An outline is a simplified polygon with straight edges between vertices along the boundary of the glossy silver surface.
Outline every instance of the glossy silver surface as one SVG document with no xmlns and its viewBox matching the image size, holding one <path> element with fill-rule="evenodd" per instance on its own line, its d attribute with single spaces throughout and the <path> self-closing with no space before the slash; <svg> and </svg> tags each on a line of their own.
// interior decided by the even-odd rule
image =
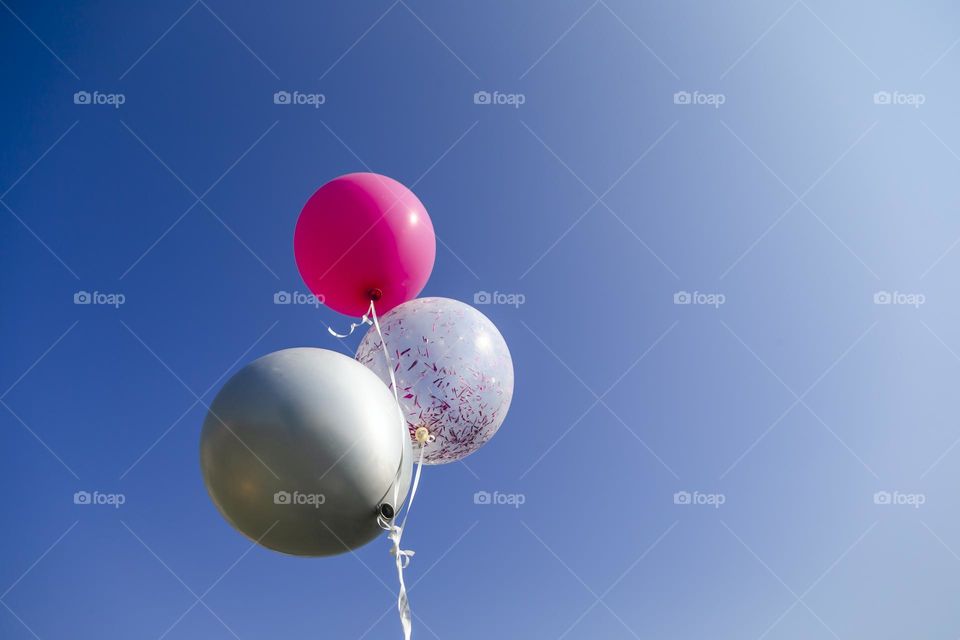
<svg viewBox="0 0 960 640">
<path fill-rule="evenodd" d="M 243 368 L 226 383 L 210 406 L 201 434 L 201 465 L 208 492 L 223 516 L 240 532 L 264 546 L 288 554 L 304 556 L 327 556 L 355 549 L 383 533 L 376 521 L 381 501 L 393 502 L 393 489 L 400 466 L 398 510 L 406 496 L 410 482 L 413 459 L 410 442 L 401 426 L 395 397 L 373 372 L 345 355 L 317 348 L 294 348 L 268 354 Z"/>
</svg>

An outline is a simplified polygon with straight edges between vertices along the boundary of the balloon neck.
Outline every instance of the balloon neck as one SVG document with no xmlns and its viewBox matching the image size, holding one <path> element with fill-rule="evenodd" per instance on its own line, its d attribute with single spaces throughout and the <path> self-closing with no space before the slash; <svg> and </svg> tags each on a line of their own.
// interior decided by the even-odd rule
<svg viewBox="0 0 960 640">
<path fill-rule="evenodd" d="M 380 288 L 371 288 L 368 292 L 368 296 L 370 300 L 375 302 L 380 300 L 384 294 Z"/>
<path fill-rule="evenodd" d="M 421 426 L 416 429 L 415 434 L 415 438 L 418 443 L 422 446 L 431 440 L 431 436 L 428 429 L 424 426 Z"/>
<path fill-rule="evenodd" d="M 392 520 L 395 514 L 395 510 L 391 504 L 387 503 L 382 503 L 379 508 L 379 512 L 380 516 L 386 520 Z"/>
</svg>

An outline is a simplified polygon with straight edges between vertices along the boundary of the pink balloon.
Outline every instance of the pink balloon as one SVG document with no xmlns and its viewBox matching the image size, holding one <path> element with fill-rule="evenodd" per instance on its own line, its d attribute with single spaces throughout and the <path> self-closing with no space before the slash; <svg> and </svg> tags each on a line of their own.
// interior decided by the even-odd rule
<svg viewBox="0 0 960 640">
<path fill-rule="evenodd" d="M 408 188 L 391 178 L 373 173 L 353 173 L 336 178 L 319 188 L 306 203 L 297 222 L 294 239 L 295 258 L 301 275 L 307 286 L 331 308 L 346 315 L 359 316 L 366 312 L 372 299 L 376 300 L 377 312 L 382 313 L 417 296 L 426 284 L 433 267 L 436 251 L 436 242 L 432 223 L 422 203 Z"/>
</svg>

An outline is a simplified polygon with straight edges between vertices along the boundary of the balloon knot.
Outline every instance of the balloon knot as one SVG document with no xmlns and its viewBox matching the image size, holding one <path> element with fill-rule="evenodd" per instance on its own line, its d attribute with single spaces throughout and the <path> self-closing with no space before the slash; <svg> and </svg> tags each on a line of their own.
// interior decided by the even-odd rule
<svg viewBox="0 0 960 640">
<path fill-rule="evenodd" d="M 371 288 L 368 292 L 369 299 L 373 301 L 379 301 L 382 297 L 383 293 L 380 288 Z"/>
<path fill-rule="evenodd" d="M 425 426 L 421 426 L 416 429 L 415 434 L 415 438 L 418 443 L 422 446 L 432 439 L 428 430 Z"/>
</svg>

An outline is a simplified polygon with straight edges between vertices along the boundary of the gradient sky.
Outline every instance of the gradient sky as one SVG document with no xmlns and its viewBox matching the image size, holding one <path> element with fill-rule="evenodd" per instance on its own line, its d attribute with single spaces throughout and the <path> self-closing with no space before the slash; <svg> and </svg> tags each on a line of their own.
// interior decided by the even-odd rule
<svg viewBox="0 0 960 640">
<path fill-rule="evenodd" d="M 513 354 L 517 380 L 513 406 L 498 436 L 463 464 L 427 468 L 404 540 L 417 553 L 407 573 L 417 638 L 955 638 L 960 635 L 960 422 L 960 310 L 954 276 L 960 267 L 959 9 L 951 2 L 780 0 L 772 2 L 425 2 L 36 2 L 1 0 L 0 193 L 0 433 L 3 437 L 0 624 L 2 638 L 398 638 L 389 543 L 380 538 L 354 554 L 315 560 L 285 557 L 251 545 L 218 515 L 201 482 L 197 442 L 206 404 L 239 366 L 270 351 L 304 344 L 352 353 L 359 337 L 339 342 L 325 331 L 351 321 L 323 307 L 273 304 L 276 292 L 305 292 L 293 259 L 292 232 L 300 207 L 319 185 L 340 174 L 371 169 L 410 184 L 429 210 L 441 243 L 426 294 L 472 301 L 478 292 L 522 294 L 523 305 L 479 305 L 504 334 Z M 73 504 L 78 490 L 124 496 L 120 506 Z M 273 103 L 277 91 L 324 95 L 322 106 Z M 523 496 L 523 506 L 474 504 L 480 491 Z M 77 292 L 123 295 L 123 305 L 74 304 Z"/>
</svg>

